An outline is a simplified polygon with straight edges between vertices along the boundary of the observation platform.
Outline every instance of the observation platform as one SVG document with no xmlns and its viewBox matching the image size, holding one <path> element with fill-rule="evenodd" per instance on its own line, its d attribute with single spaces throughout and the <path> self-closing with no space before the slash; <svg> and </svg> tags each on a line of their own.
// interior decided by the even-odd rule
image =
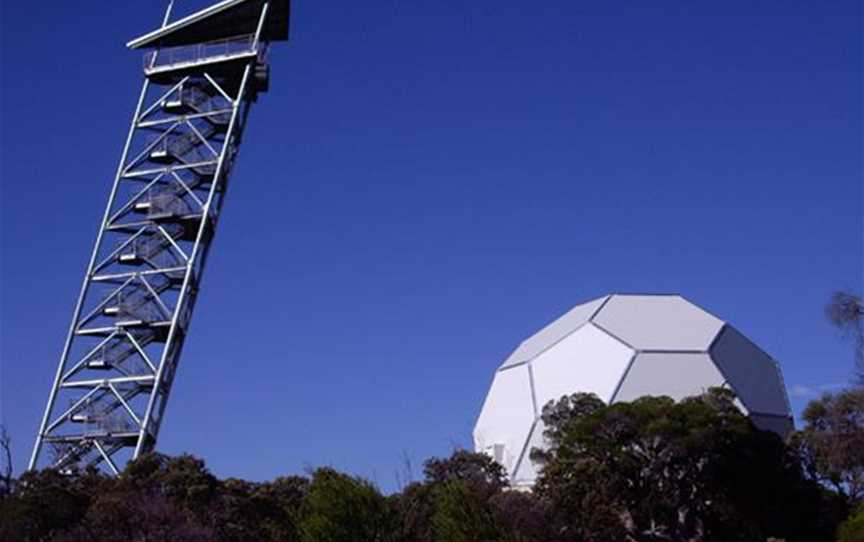
<svg viewBox="0 0 864 542">
<path fill-rule="evenodd" d="M 174 77 L 207 66 L 209 70 L 230 71 L 249 59 L 263 56 L 268 42 L 288 40 L 290 0 L 225 0 L 186 16 L 128 42 L 127 48 L 147 50 L 144 57 L 144 71 L 149 78 L 170 80 Z"/>
<path fill-rule="evenodd" d="M 189 71 L 204 65 L 219 64 L 229 64 L 235 61 L 244 60 L 258 56 L 263 49 L 261 45 L 254 40 L 254 34 L 250 34 L 226 39 L 185 46 L 162 48 L 147 52 L 144 56 L 144 71 L 149 76 L 157 76 L 166 72 Z"/>
</svg>

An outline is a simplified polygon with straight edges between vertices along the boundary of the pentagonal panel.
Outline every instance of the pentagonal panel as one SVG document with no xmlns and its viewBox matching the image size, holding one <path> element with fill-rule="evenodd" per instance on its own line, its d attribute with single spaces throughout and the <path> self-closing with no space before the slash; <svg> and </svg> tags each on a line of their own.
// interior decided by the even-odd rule
<svg viewBox="0 0 864 542">
<path fill-rule="evenodd" d="M 593 318 L 594 322 L 628 344 L 640 350 L 677 350 L 706 351 L 721 328 L 724 322 L 676 295 L 614 295 Z"/>
<path fill-rule="evenodd" d="M 534 386 L 537 406 L 540 410 L 547 402 L 578 392 L 594 393 L 605 402 L 609 402 L 616 387 L 634 354 L 634 352 L 619 341 L 589 323 L 566 337 L 535 358 L 531 363 L 534 380 Z"/>
<path fill-rule="evenodd" d="M 731 326 L 726 326 L 711 349 L 711 357 L 741 400 L 750 414 L 759 413 L 788 415 L 789 411 L 781 376 L 775 363 L 770 357 Z"/>
<path fill-rule="evenodd" d="M 511 484 L 515 486 L 528 486 L 533 485 L 538 475 L 538 467 L 530 458 L 532 448 L 546 449 L 548 445 L 544 436 L 545 426 L 542 420 L 538 419 L 532 429 L 525 447 L 523 451 L 521 460 L 516 467 L 515 473 L 511 477 Z"/>
<path fill-rule="evenodd" d="M 547 348 L 574 331 L 587 322 L 608 297 L 608 296 L 585 303 L 576 306 L 559 318 L 545 327 L 540 331 L 523 342 L 505 361 L 501 366 L 501 369 L 528 361 Z"/>
<path fill-rule="evenodd" d="M 488 453 L 512 473 L 528 437 L 535 416 L 528 367 L 523 365 L 497 372 L 483 406 L 474 431 L 475 449 Z"/>
<path fill-rule="evenodd" d="M 754 414 L 749 416 L 754 425 L 758 428 L 764 431 L 772 431 L 784 438 L 794 429 L 794 424 L 791 416 L 786 416 L 766 415 Z"/>
<path fill-rule="evenodd" d="M 640 353 L 635 359 L 626 375 L 614 400 L 619 401 L 631 401 L 646 395 L 657 396 L 665 395 L 677 400 L 700 394 L 712 387 L 721 387 L 726 380 L 716 367 L 708 354 L 676 353 Z"/>
</svg>

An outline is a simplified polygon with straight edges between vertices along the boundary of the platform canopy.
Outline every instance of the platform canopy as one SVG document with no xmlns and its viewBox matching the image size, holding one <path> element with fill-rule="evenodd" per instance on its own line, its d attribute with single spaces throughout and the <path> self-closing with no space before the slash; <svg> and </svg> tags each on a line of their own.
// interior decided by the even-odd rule
<svg viewBox="0 0 864 542">
<path fill-rule="evenodd" d="M 131 49 L 179 46 L 215 41 L 256 32 L 261 10 L 266 0 L 224 0 L 213 5 L 170 23 L 164 27 L 134 39 L 126 44 Z M 287 40 L 290 9 L 290 0 L 270 0 L 268 16 L 260 38 L 264 41 L 280 41 Z"/>
</svg>

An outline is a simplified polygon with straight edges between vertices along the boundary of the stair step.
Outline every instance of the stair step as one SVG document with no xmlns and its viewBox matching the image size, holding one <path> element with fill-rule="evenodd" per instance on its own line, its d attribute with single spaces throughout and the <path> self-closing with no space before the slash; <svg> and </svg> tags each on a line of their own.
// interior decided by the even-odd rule
<svg viewBox="0 0 864 542">
<path fill-rule="evenodd" d="M 151 152 L 149 157 L 150 161 L 158 163 L 171 163 L 175 161 L 175 157 L 165 149 L 156 149 Z"/>
<path fill-rule="evenodd" d="M 101 358 L 92 359 L 87 362 L 87 368 L 93 370 L 106 370 L 111 368 L 111 364 L 106 361 L 105 359 Z"/>
<path fill-rule="evenodd" d="M 164 100 L 161 105 L 164 111 L 168 113 L 177 114 L 182 114 L 190 112 L 194 109 L 186 100 L 177 98 Z"/>
<path fill-rule="evenodd" d="M 131 252 L 129 253 L 124 253 L 119 255 L 118 260 L 120 264 L 134 265 L 140 263 L 141 259 L 136 252 Z"/>
</svg>

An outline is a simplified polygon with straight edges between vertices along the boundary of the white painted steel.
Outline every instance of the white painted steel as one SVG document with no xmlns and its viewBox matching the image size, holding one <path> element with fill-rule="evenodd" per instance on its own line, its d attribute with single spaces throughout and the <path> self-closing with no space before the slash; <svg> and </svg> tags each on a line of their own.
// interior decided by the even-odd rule
<svg viewBox="0 0 864 542">
<path fill-rule="evenodd" d="M 777 365 L 772 358 L 731 326 L 727 326 L 711 349 L 711 357 L 725 376 L 733 389 L 750 412 L 768 414 L 788 415 L 789 411 L 785 391 Z"/>
<path fill-rule="evenodd" d="M 559 318 L 546 326 L 537 333 L 520 344 L 501 366 L 501 369 L 528 361 L 536 356 L 541 352 L 588 322 L 608 297 L 606 296 L 576 306 Z"/>
<path fill-rule="evenodd" d="M 162 77 L 145 79 L 82 286 L 28 467 L 51 466 L 60 468 L 101 466 L 115 475 L 128 460 L 154 448 L 199 291 L 200 282 L 249 109 L 264 85 L 251 76 L 263 58 L 252 58 L 236 70 L 191 70 Z M 189 109 L 165 110 L 162 104 L 175 91 L 180 98 L 194 90 L 196 98 Z M 262 1 L 257 27 L 259 35 L 268 16 L 270 1 Z M 166 156 L 153 159 L 153 150 L 163 150 Z M 171 10 L 170 3 L 162 24 L 167 25 Z M 43 450 L 44 442 L 53 446 L 50 455 Z"/>
<path fill-rule="evenodd" d="M 723 325 L 722 321 L 679 296 L 673 295 L 614 295 L 596 316 L 594 322 L 625 342 L 640 350 L 663 350 L 706 351 Z"/>
<path fill-rule="evenodd" d="M 474 431 L 475 446 L 482 451 L 491 452 L 496 445 L 503 445 L 503 464 L 509 471 L 515 467 L 528 436 L 533 421 L 535 417 L 528 370 L 526 366 L 521 366 L 497 372 L 483 406 Z"/>
<path fill-rule="evenodd" d="M 475 450 L 493 455 L 497 450 L 514 486 L 531 486 L 537 477 L 537 467 L 530 459 L 531 448 L 543 446 L 541 412 L 547 402 L 579 392 L 595 393 L 603 401 L 630 401 L 646 395 L 665 395 L 677 400 L 702 393 L 712 387 L 728 387 L 739 395 L 734 403 L 759 427 L 785 435 L 792 429 L 792 419 L 779 368 L 772 359 L 732 327 L 678 295 L 659 295 L 615 294 L 578 305 L 524 341 L 505 361 L 498 370 L 475 427 Z"/>
<path fill-rule="evenodd" d="M 635 352 L 616 339 L 589 323 L 541 354 L 532 361 L 537 405 L 539 410 L 549 402 L 577 392 L 593 393 L 606 402 L 610 401 L 619 382 Z"/>
<path fill-rule="evenodd" d="M 535 448 L 539 448 L 544 449 L 547 445 L 543 433 L 545 430 L 545 426 L 541 420 L 537 420 L 532 430 L 522 454 L 522 458 L 516 468 L 512 477 L 511 483 L 518 487 L 533 485 L 539 473 L 539 467 L 530 459 L 531 451 Z"/>
<path fill-rule="evenodd" d="M 613 401 L 631 401 L 646 395 L 656 396 L 665 395 L 677 400 L 703 393 L 709 388 L 723 386 L 725 379 L 713 362 L 708 354 L 678 353 L 640 353 L 624 378 L 619 391 Z"/>
</svg>

